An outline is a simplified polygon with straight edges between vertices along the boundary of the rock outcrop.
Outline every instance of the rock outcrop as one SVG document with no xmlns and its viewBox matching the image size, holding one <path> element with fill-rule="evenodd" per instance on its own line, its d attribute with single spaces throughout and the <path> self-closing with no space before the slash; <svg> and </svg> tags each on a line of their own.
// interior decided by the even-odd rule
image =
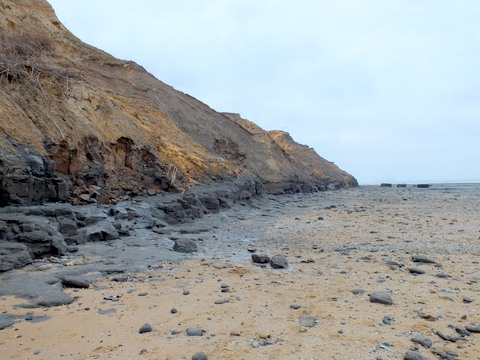
<svg viewBox="0 0 480 360">
<path fill-rule="evenodd" d="M 44 0 L 19 1 L 0 0 L 0 166 L 0 205 L 41 203 L 48 201 L 70 201 L 74 203 L 110 203 L 118 199 L 147 192 L 152 195 L 164 191 L 184 191 L 195 185 L 215 180 L 256 176 L 265 184 L 265 191 L 276 193 L 357 185 L 355 179 L 320 157 L 311 149 L 297 144 L 285 133 L 267 132 L 233 114 L 218 113 L 194 98 L 178 91 L 158 80 L 134 62 L 119 60 L 100 50 L 81 42 L 60 23 L 50 5 Z"/>
</svg>

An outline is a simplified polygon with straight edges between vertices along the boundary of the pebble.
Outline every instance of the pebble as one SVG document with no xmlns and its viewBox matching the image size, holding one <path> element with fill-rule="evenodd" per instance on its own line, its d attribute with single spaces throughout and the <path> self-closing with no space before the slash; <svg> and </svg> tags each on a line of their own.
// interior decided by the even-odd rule
<svg viewBox="0 0 480 360">
<path fill-rule="evenodd" d="M 352 293 L 356 295 L 365 293 L 366 292 L 362 289 L 355 289 L 351 291 L 353 292 Z"/>
<path fill-rule="evenodd" d="M 370 302 L 375 303 L 377 303 L 387 305 L 393 305 L 393 301 L 390 295 L 386 293 L 382 292 L 375 292 L 370 295 Z"/>
<path fill-rule="evenodd" d="M 464 303 L 470 303 L 474 302 L 474 299 L 469 297 L 464 297 L 463 300 Z"/>
<path fill-rule="evenodd" d="M 297 304 L 293 304 L 289 306 L 291 307 L 289 308 L 296 310 L 301 308 L 301 305 Z"/>
<path fill-rule="evenodd" d="M 311 328 L 316 326 L 318 321 L 317 318 L 309 316 L 305 317 L 301 317 L 299 320 L 300 325 L 306 327 Z"/>
<path fill-rule="evenodd" d="M 289 264 L 286 257 L 282 255 L 275 255 L 271 258 L 270 263 L 271 267 L 275 269 L 283 269 L 287 268 Z"/>
<path fill-rule="evenodd" d="M 421 275 L 426 273 L 426 271 L 425 270 L 414 267 L 411 267 L 406 269 L 411 273 L 415 275 Z"/>
<path fill-rule="evenodd" d="M 433 260 L 425 255 L 412 255 L 412 261 L 414 262 L 425 263 L 434 264 L 437 262 Z"/>
<path fill-rule="evenodd" d="M 199 352 L 195 354 L 194 354 L 191 359 L 194 360 L 208 360 L 208 359 L 207 355 L 203 352 Z"/>
<path fill-rule="evenodd" d="M 468 325 L 464 328 L 466 328 L 466 330 L 472 333 L 480 333 L 480 326 L 472 325 Z"/>
<path fill-rule="evenodd" d="M 61 281 L 63 286 L 67 287 L 78 288 L 89 288 L 90 284 L 89 282 L 82 278 L 77 276 L 69 276 L 67 275 L 62 277 Z"/>
<path fill-rule="evenodd" d="M 429 359 L 421 355 L 417 352 L 411 351 L 409 351 L 405 354 L 404 359 L 405 360 L 429 360 Z"/>
<path fill-rule="evenodd" d="M 429 348 L 431 347 L 433 343 L 432 340 L 427 337 L 423 336 L 418 336 L 414 337 L 410 340 L 413 342 L 421 345 L 427 348 Z"/>
<path fill-rule="evenodd" d="M 188 328 L 186 331 L 187 336 L 204 336 L 202 335 L 206 332 L 201 328 Z"/>
<path fill-rule="evenodd" d="M 382 322 L 387 325 L 390 325 L 395 321 L 394 317 L 388 316 L 384 316 L 384 317 Z"/>
<path fill-rule="evenodd" d="M 229 300 L 227 299 L 218 299 L 220 300 L 216 300 L 214 303 L 218 305 L 221 304 L 229 303 Z"/>
<path fill-rule="evenodd" d="M 175 314 L 179 311 L 175 308 L 173 308 L 169 311 L 173 314 Z"/>
<path fill-rule="evenodd" d="M 269 263 L 271 259 L 270 258 L 270 257 L 264 254 L 253 254 L 252 253 L 251 258 L 254 263 L 265 264 Z"/>
<path fill-rule="evenodd" d="M 140 327 L 139 332 L 140 334 L 145 333 L 151 332 L 152 330 L 152 328 L 151 324 L 147 323 L 146 323 Z"/>
<path fill-rule="evenodd" d="M 190 291 L 185 289 L 184 291 L 183 289 L 183 295 L 189 295 L 190 293 Z"/>
</svg>

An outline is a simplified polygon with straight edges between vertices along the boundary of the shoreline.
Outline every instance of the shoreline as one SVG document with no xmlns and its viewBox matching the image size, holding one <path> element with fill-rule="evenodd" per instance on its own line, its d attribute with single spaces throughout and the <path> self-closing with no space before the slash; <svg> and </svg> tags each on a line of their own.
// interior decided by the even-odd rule
<svg viewBox="0 0 480 360">
<path fill-rule="evenodd" d="M 299 359 L 399 359 L 414 348 L 429 360 L 438 358 L 431 349 L 440 353 L 457 352 L 460 359 L 477 359 L 480 352 L 480 334 L 473 334 L 455 342 L 442 340 L 435 332 L 461 337 L 451 325 L 459 328 L 480 325 L 479 302 L 480 262 L 479 191 L 473 194 L 415 189 L 391 189 L 361 187 L 304 195 L 268 196 L 250 206 L 239 205 L 216 214 L 209 214 L 191 224 L 179 224 L 176 232 L 165 236 L 194 239 L 200 251 L 184 261 L 157 261 L 158 268 L 148 267 L 142 272 L 128 273 L 123 282 L 116 281 L 122 274 L 113 274 L 85 289 L 66 289 L 71 296 L 80 296 L 72 304 L 48 308 L 26 309 L 13 307 L 21 301 L 12 297 L 0 297 L 0 311 L 20 316 L 15 324 L 0 331 L 0 349 L 10 358 L 59 358 L 63 356 L 73 359 L 113 358 L 120 359 L 190 359 L 194 353 L 204 351 L 210 359 Z M 250 258 L 253 249 L 260 253 L 285 255 L 291 265 L 285 270 L 253 264 Z M 393 306 L 371 303 L 368 296 L 375 292 L 386 292 L 393 298 Z M 122 251 L 153 253 L 152 240 L 143 240 Z M 423 254 L 433 259 L 437 264 L 422 264 L 411 261 L 414 254 Z M 430 349 L 409 340 L 419 335 L 428 337 L 433 343 Z M 187 336 L 186 328 L 203 328 L 203 336 Z M 26 316 L 49 316 L 48 320 L 36 322 L 25 320 Z M 139 334 L 140 327 L 146 323 L 152 324 L 152 332 Z M 300 318 L 315 318 L 312 328 L 302 325 Z M 418 268 L 426 273 L 413 275 L 408 268 Z M 395 319 L 389 325 L 384 323 L 384 317 Z M 62 341 L 51 343 L 53 337 L 59 337 Z M 228 285 L 228 291 L 222 292 L 222 285 Z"/>
</svg>

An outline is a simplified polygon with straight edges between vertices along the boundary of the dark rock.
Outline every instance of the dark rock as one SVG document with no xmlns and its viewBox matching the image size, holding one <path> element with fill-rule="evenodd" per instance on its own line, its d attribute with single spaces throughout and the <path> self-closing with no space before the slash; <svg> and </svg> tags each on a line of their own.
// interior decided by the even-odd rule
<svg viewBox="0 0 480 360">
<path fill-rule="evenodd" d="M 36 299 L 35 298 L 34 304 L 40 307 L 49 307 L 65 305 L 71 304 L 74 300 L 75 299 L 70 296 L 62 292 L 53 292 L 44 294 L 43 295 Z"/>
<path fill-rule="evenodd" d="M 173 308 L 169 311 L 173 314 L 175 314 L 179 311 L 175 308 Z"/>
<path fill-rule="evenodd" d="M 93 224 L 87 226 L 81 230 L 84 237 L 84 242 L 89 242 L 119 239 L 119 235 L 117 229 L 110 222 L 106 221 L 100 221 Z"/>
<path fill-rule="evenodd" d="M 474 302 L 474 299 L 469 297 L 464 297 L 463 300 L 464 303 L 470 303 Z"/>
<path fill-rule="evenodd" d="M 77 234 L 77 224 L 76 220 L 65 217 L 61 217 L 57 218 L 57 221 L 59 225 L 59 231 L 62 235 L 67 236 L 72 236 Z"/>
<path fill-rule="evenodd" d="M 471 336 L 471 334 L 467 329 L 458 327 L 454 327 L 455 331 L 463 337 L 467 336 Z"/>
<path fill-rule="evenodd" d="M 208 359 L 207 355 L 203 352 L 199 352 L 195 354 L 194 354 L 191 359 L 194 360 L 208 360 Z"/>
<path fill-rule="evenodd" d="M 206 332 L 201 328 L 187 328 L 186 332 L 187 336 L 204 336 L 202 335 Z"/>
<path fill-rule="evenodd" d="M 446 341 L 455 342 L 458 340 L 458 339 L 449 335 L 447 335 L 439 331 L 436 331 L 435 334 L 439 336 L 441 338 Z"/>
<path fill-rule="evenodd" d="M 370 302 L 375 303 L 377 303 L 387 305 L 393 305 L 393 301 L 390 295 L 386 293 L 380 292 L 375 292 L 370 295 Z"/>
<path fill-rule="evenodd" d="M 414 267 L 410 267 L 406 269 L 411 273 L 415 275 L 419 275 L 427 273 L 426 272 L 425 270 Z"/>
<path fill-rule="evenodd" d="M 412 257 L 412 261 L 414 262 L 425 263 L 434 264 L 437 262 L 424 255 L 413 255 Z"/>
<path fill-rule="evenodd" d="M 173 247 L 174 251 L 185 253 L 192 253 L 198 251 L 198 249 L 197 245 L 194 240 L 186 239 L 176 239 Z"/>
<path fill-rule="evenodd" d="M 430 348 L 432 345 L 432 340 L 427 337 L 423 336 L 419 335 L 421 336 L 416 336 L 411 339 L 412 342 L 417 343 L 427 348 Z"/>
<path fill-rule="evenodd" d="M 90 284 L 89 282 L 82 278 L 78 276 L 76 276 L 64 275 L 61 280 L 62 284 L 66 287 L 81 288 L 89 288 Z"/>
<path fill-rule="evenodd" d="M 354 289 L 353 291 L 352 289 L 352 293 L 356 295 L 362 294 L 366 292 L 362 289 Z"/>
<path fill-rule="evenodd" d="M 387 325 L 391 325 L 395 320 L 393 317 L 389 316 L 384 316 L 383 320 L 382 321 L 383 323 Z"/>
<path fill-rule="evenodd" d="M 294 304 L 290 305 L 290 308 L 296 310 L 300 309 L 301 307 L 301 305 L 297 304 Z"/>
<path fill-rule="evenodd" d="M 265 264 L 270 262 L 270 257 L 264 254 L 252 254 L 251 257 L 253 262 L 256 263 Z"/>
<path fill-rule="evenodd" d="M 309 328 L 311 328 L 316 326 L 318 321 L 316 317 L 306 316 L 308 317 L 301 317 L 299 320 L 300 325 Z"/>
<path fill-rule="evenodd" d="M 0 314 L 0 330 L 2 330 L 13 325 L 15 323 L 8 314 Z"/>
<path fill-rule="evenodd" d="M 285 256 L 281 255 L 274 255 L 271 259 L 270 261 L 270 265 L 275 269 L 284 269 L 288 267 L 288 262 Z"/>
<path fill-rule="evenodd" d="M 220 300 L 216 300 L 214 303 L 218 305 L 221 304 L 229 303 L 229 300 L 227 299 L 218 299 Z"/>
<path fill-rule="evenodd" d="M 435 275 L 436 277 L 441 278 L 450 278 L 451 276 L 447 274 L 443 273 L 439 273 Z"/>
<path fill-rule="evenodd" d="M 421 355 L 417 352 L 411 351 L 409 351 L 405 354 L 404 359 L 405 360 L 429 360 L 429 358 L 427 358 Z"/>
<path fill-rule="evenodd" d="M 472 325 L 468 325 L 464 328 L 466 328 L 466 330 L 472 333 L 480 333 L 480 326 Z"/>
<path fill-rule="evenodd" d="M 32 256 L 26 244 L 11 242 L 0 242 L 0 272 L 8 271 L 8 270 L 20 268 L 28 264 L 32 263 Z"/>
<path fill-rule="evenodd" d="M 140 334 L 145 333 L 151 332 L 152 330 L 152 328 L 151 324 L 147 323 L 146 323 L 140 327 L 139 332 Z"/>
</svg>

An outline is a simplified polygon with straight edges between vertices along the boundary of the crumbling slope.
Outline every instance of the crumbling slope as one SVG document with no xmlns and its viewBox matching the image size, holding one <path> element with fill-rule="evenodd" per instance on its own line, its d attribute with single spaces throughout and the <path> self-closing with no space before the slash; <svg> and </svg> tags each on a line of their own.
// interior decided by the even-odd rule
<svg viewBox="0 0 480 360">
<path fill-rule="evenodd" d="M 319 163 L 299 161 L 300 152 L 293 157 L 270 135 L 271 142 L 260 141 L 257 136 L 229 116 L 217 112 L 195 99 L 174 89 L 158 80 L 134 62 L 119 60 L 80 41 L 61 24 L 50 5 L 44 0 L 19 1 L 0 0 L 0 160 L 0 205 L 18 203 L 22 204 L 48 201 L 97 202 L 109 203 L 114 199 L 146 192 L 153 194 L 163 191 L 184 191 L 197 184 L 225 178 L 255 175 L 277 192 L 306 189 L 308 184 L 317 186 L 335 183 L 337 187 L 356 184 L 352 177 L 338 176 L 334 170 L 328 172 L 315 170 Z"/>
</svg>

